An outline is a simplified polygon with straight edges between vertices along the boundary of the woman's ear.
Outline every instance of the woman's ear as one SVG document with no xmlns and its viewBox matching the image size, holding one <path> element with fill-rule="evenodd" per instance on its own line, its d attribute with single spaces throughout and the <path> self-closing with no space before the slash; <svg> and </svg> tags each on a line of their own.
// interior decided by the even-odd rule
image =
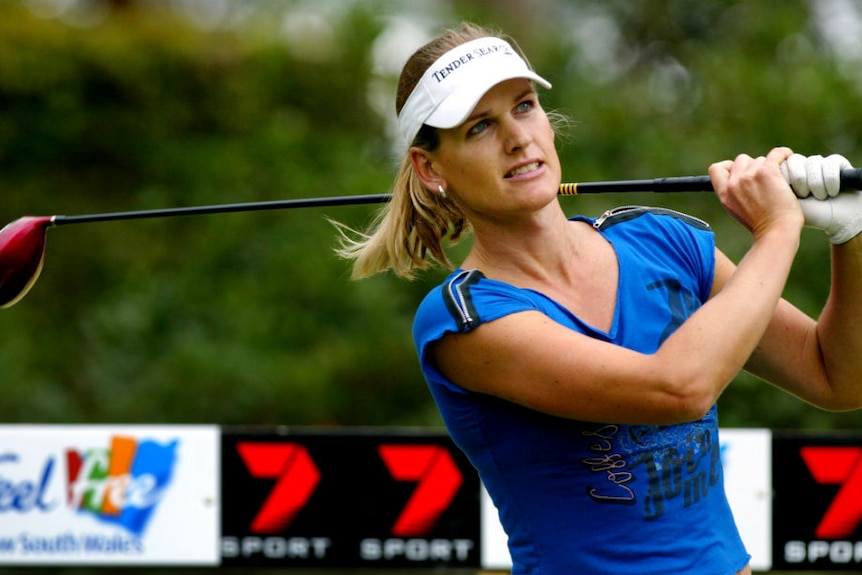
<svg viewBox="0 0 862 575">
<path fill-rule="evenodd" d="M 437 172 L 432 159 L 428 152 L 417 147 L 411 147 L 408 153 L 415 173 L 426 188 L 430 191 L 437 192 L 445 181 L 442 176 Z"/>
</svg>

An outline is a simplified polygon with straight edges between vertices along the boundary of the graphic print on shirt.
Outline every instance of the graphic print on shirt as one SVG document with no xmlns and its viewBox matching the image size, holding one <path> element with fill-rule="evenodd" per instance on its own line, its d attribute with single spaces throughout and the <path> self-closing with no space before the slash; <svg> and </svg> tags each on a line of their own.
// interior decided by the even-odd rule
<svg viewBox="0 0 862 575">
<path fill-rule="evenodd" d="M 681 497 L 684 508 L 695 505 L 707 496 L 710 490 L 720 482 L 722 475 L 720 446 L 717 434 L 710 422 L 704 420 L 686 425 L 661 426 L 597 424 L 592 428 L 583 430 L 580 434 L 588 440 L 588 450 L 596 455 L 580 460 L 595 477 L 595 481 L 588 487 L 588 494 L 594 502 L 607 504 L 641 505 L 645 518 L 652 520 L 662 517 L 669 502 Z M 644 473 L 645 481 L 635 482 L 639 472 Z"/>
<path fill-rule="evenodd" d="M 631 462 L 632 468 L 644 467 L 647 475 L 648 487 L 642 502 L 643 511 L 646 519 L 657 519 L 664 515 L 666 506 L 671 500 L 681 497 L 686 508 L 699 503 L 722 478 L 721 455 L 717 433 L 706 422 L 700 421 L 684 426 L 638 426 L 631 430 L 633 434 L 639 431 L 646 432 L 654 442 L 663 446 L 654 445 L 655 449 L 642 449 Z M 667 434 L 683 436 L 667 439 Z M 679 447 L 670 447 L 668 443 Z M 659 441 L 659 436 L 666 436 Z"/>
<path fill-rule="evenodd" d="M 581 462 L 593 473 L 599 474 L 599 478 L 596 484 L 588 487 L 588 494 L 595 501 L 600 502 L 632 505 L 636 503 L 636 496 L 633 490 L 628 484 L 634 479 L 634 475 L 628 468 L 628 463 L 621 454 L 615 448 L 616 435 L 620 432 L 620 426 L 612 424 L 606 424 L 592 430 L 585 430 L 581 432 L 582 436 L 589 438 L 589 449 L 595 456 L 582 459 Z"/>
<path fill-rule="evenodd" d="M 662 332 L 659 338 L 658 345 L 663 344 L 665 340 L 679 328 L 682 324 L 697 308 L 698 304 L 697 300 L 692 293 L 684 288 L 679 280 L 675 279 L 666 279 L 652 283 L 647 286 L 647 290 L 653 290 L 662 289 L 666 290 L 668 308 L 671 314 L 671 320 Z"/>
</svg>

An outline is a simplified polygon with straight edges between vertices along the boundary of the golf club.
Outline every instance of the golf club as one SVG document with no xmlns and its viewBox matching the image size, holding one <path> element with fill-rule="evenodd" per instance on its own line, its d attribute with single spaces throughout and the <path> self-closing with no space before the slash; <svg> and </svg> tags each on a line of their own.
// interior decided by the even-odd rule
<svg viewBox="0 0 862 575">
<path fill-rule="evenodd" d="M 0 230 L 0 309 L 12 306 L 25 296 L 38 278 L 43 267 L 46 247 L 47 230 L 52 227 L 70 224 L 179 216 L 312 207 L 320 207 L 385 203 L 391 198 L 390 194 L 340 196 L 226 204 L 81 215 L 25 216 L 10 223 Z M 655 179 L 578 183 L 565 183 L 560 186 L 559 195 L 570 196 L 582 194 L 636 192 L 691 192 L 714 191 L 709 176 L 688 176 Z M 862 189 L 862 168 L 841 170 L 841 190 Z"/>
</svg>

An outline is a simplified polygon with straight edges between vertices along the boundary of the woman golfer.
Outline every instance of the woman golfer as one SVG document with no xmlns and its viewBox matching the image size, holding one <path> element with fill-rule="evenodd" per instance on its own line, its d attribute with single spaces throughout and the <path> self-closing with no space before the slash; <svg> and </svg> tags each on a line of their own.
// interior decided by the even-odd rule
<svg viewBox="0 0 862 575">
<path fill-rule="evenodd" d="M 389 269 L 404 277 L 434 262 L 451 267 L 441 243 L 471 229 L 474 241 L 465 259 L 424 299 L 415 317 L 414 336 L 423 372 L 450 434 L 476 468 L 499 511 L 516 574 L 662 574 L 730 575 L 750 572 L 749 557 L 737 531 L 723 488 L 716 401 L 736 373 L 744 368 L 812 404 L 834 411 L 862 406 L 862 245 L 856 236 L 862 223 L 859 194 L 837 194 L 838 170 L 849 165 L 841 156 L 805 158 L 779 147 L 762 157 L 741 156 L 709 167 L 713 185 L 724 208 L 752 233 L 752 246 L 736 266 L 716 248 L 710 227 L 697 219 L 665 209 L 625 208 L 595 218 L 565 216 L 557 199 L 561 173 L 552 123 L 540 104 L 535 86 L 550 88 L 550 83 L 532 71 L 512 42 L 466 24 L 421 47 L 403 67 L 396 102 L 400 132 L 408 148 L 394 186 L 394 196 L 368 234 L 343 244 L 341 254 L 353 259 L 357 278 Z M 825 228 L 834 244 L 832 291 L 818 322 L 780 298 L 805 224 Z"/>
</svg>

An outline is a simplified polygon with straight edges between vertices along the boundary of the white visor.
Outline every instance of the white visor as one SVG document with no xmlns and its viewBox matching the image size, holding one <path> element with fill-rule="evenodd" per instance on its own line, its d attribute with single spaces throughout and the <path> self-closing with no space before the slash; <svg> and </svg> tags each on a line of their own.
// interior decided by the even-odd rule
<svg viewBox="0 0 862 575">
<path fill-rule="evenodd" d="M 438 128 L 453 128 L 466 120 L 484 94 L 494 86 L 509 79 L 522 78 L 532 80 L 547 89 L 551 89 L 551 84 L 531 70 L 527 64 L 506 41 L 494 37 L 484 37 L 461 45 L 444 54 L 428 68 L 406 101 L 398 117 L 400 134 L 407 147 L 411 146 L 423 123 Z"/>
</svg>

